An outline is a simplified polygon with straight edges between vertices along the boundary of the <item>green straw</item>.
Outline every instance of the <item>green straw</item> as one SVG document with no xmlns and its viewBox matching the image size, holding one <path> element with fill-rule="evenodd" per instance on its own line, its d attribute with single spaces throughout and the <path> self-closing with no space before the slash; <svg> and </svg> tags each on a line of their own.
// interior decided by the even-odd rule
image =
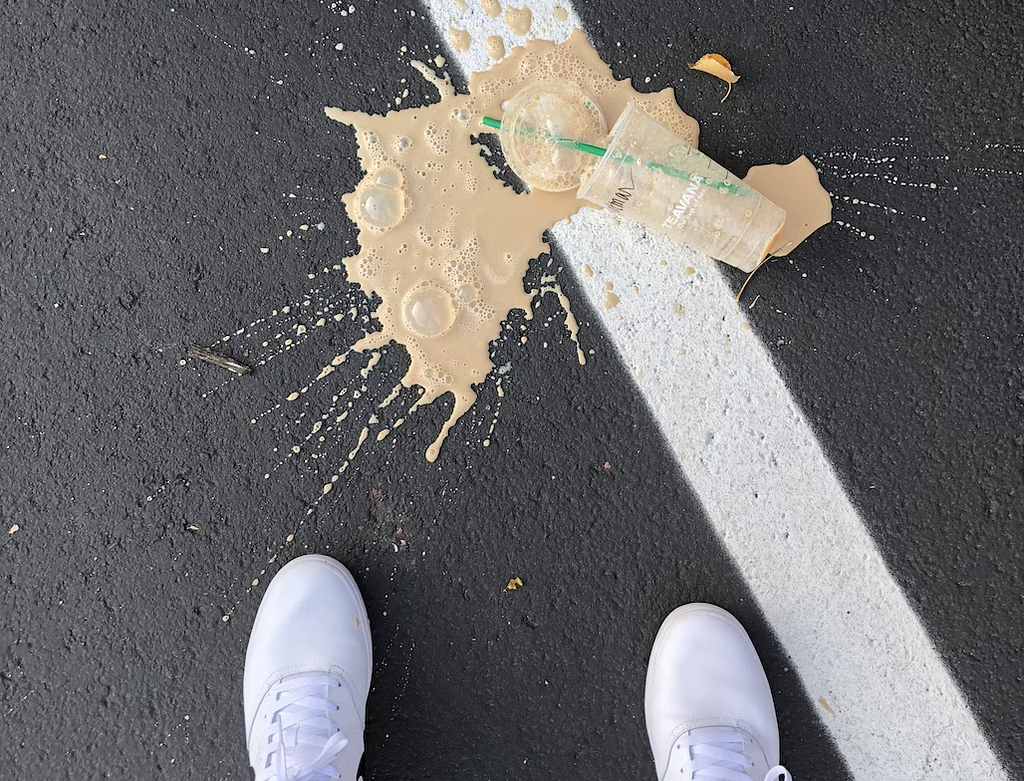
<svg viewBox="0 0 1024 781">
<path fill-rule="evenodd" d="M 607 150 L 601 147 L 570 139 L 564 138 L 552 137 L 559 146 L 570 148 L 595 156 L 602 157 L 606 154 Z M 481 121 L 484 126 L 500 130 L 502 126 L 502 121 L 488 117 L 483 117 Z M 524 129 L 519 132 L 525 134 L 530 131 Z"/>
<path fill-rule="evenodd" d="M 558 146 L 575 149 L 582 152 L 599 157 L 604 157 L 607 153 L 607 149 L 594 145 L 571 139 L 550 136 Z M 642 165 L 650 170 L 657 170 L 677 178 L 690 179 L 692 174 L 661 164 L 652 162 L 647 162 Z M 738 195 L 738 186 L 732 183 L 720 182 L 705 182 L 706 186 Z M 480 122 L 487 127 L 500 130 L 502 126 L 502 121 L 489 117 L 483 117 Z M 636 165 L 639 161 L 635 157 L 628 155 L 623 158 L 623 162 Z M 523 129 L 518 132 L 524 135 L 531 131 Z"/>
</svg>

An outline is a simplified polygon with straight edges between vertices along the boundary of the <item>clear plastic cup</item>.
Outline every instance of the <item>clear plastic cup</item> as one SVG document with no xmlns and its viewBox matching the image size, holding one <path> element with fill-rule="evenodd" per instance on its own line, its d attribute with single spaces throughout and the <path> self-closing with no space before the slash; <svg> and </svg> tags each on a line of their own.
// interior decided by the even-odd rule
<svg viewBox="0 0 1024 781">
<path fill-rule="evenodd" d="M 767 255 L 769 248 L 781 230 L 786 217 L 783 210 L 655 120 L 630 103 L 611 130 L 606 153 L 578 190 L 578 197 L 639 222 L 697 250 L 746 271 L 752 271 Z"/>
</svg>

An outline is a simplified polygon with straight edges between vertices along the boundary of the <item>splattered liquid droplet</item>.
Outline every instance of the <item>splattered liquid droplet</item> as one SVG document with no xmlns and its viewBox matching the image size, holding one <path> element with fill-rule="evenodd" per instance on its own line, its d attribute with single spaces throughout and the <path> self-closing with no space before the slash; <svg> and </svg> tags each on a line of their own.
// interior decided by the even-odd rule
<svg viewBox="0 0 1024 781">
<path fill-rule="evenodd" d="M 486 49 L 489 56 L 492 61 L 499 61 L 504 57 L 506 52 L 503 39 L 499 36 L 489 36 L 486 41 Z"/>
</svg>

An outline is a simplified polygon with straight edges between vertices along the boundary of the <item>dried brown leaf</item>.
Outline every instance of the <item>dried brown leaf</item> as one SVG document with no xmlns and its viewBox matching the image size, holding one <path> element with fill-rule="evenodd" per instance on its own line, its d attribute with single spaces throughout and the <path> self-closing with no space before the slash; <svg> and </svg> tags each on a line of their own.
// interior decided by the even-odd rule
<svg viewBox="0 0 1024 781">
<path fill-rule="evenodd" d="M 723 98 L 722 103 L 731 93 L 732 85 L 738 81 L 740 77 L 734 73 L 728 60 L 721 55 L 713 53 L 708 53 L 703 56 L 695 63 L 690 63 L 689 68 L 707 73 L 721 79 L 729 84 L 729 89 Z"/>
</svg>

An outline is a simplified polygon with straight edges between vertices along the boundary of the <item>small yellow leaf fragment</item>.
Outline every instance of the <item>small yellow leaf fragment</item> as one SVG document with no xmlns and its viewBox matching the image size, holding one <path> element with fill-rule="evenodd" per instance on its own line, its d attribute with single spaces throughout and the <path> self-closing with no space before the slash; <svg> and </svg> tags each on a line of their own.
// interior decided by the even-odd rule
<svg viewBox="0 0 1024 781">
<path fill-rule="evenodd" d="M 732 71 L 730 62 L 722 56 L 714 53 L 710 53 L 703 56 L 695 63 L 690 63 L 689 68 L 708 73 L 731 84 L 735 83 L 740 78 Z"/>
<path fill-rule="evenodd" d="M 524 585 L 520 577 L 515 577 L 509 581 L 506 587 L 506 591 L 511 590 L 515 590 Z"/>
<path fill-rule="evenodd" d="M 728 97 L 731 92 L 732 86 L 741 78 L 734 73 L 728 60 L 719 54 L 711 53 L 703 55 L 696 63 L 690 63 L 689 68 L 704 72 L 714 76 L 726 82 L 730 85 L 725 97 L 723 97 L 722 102 Z"/>
</svg>

